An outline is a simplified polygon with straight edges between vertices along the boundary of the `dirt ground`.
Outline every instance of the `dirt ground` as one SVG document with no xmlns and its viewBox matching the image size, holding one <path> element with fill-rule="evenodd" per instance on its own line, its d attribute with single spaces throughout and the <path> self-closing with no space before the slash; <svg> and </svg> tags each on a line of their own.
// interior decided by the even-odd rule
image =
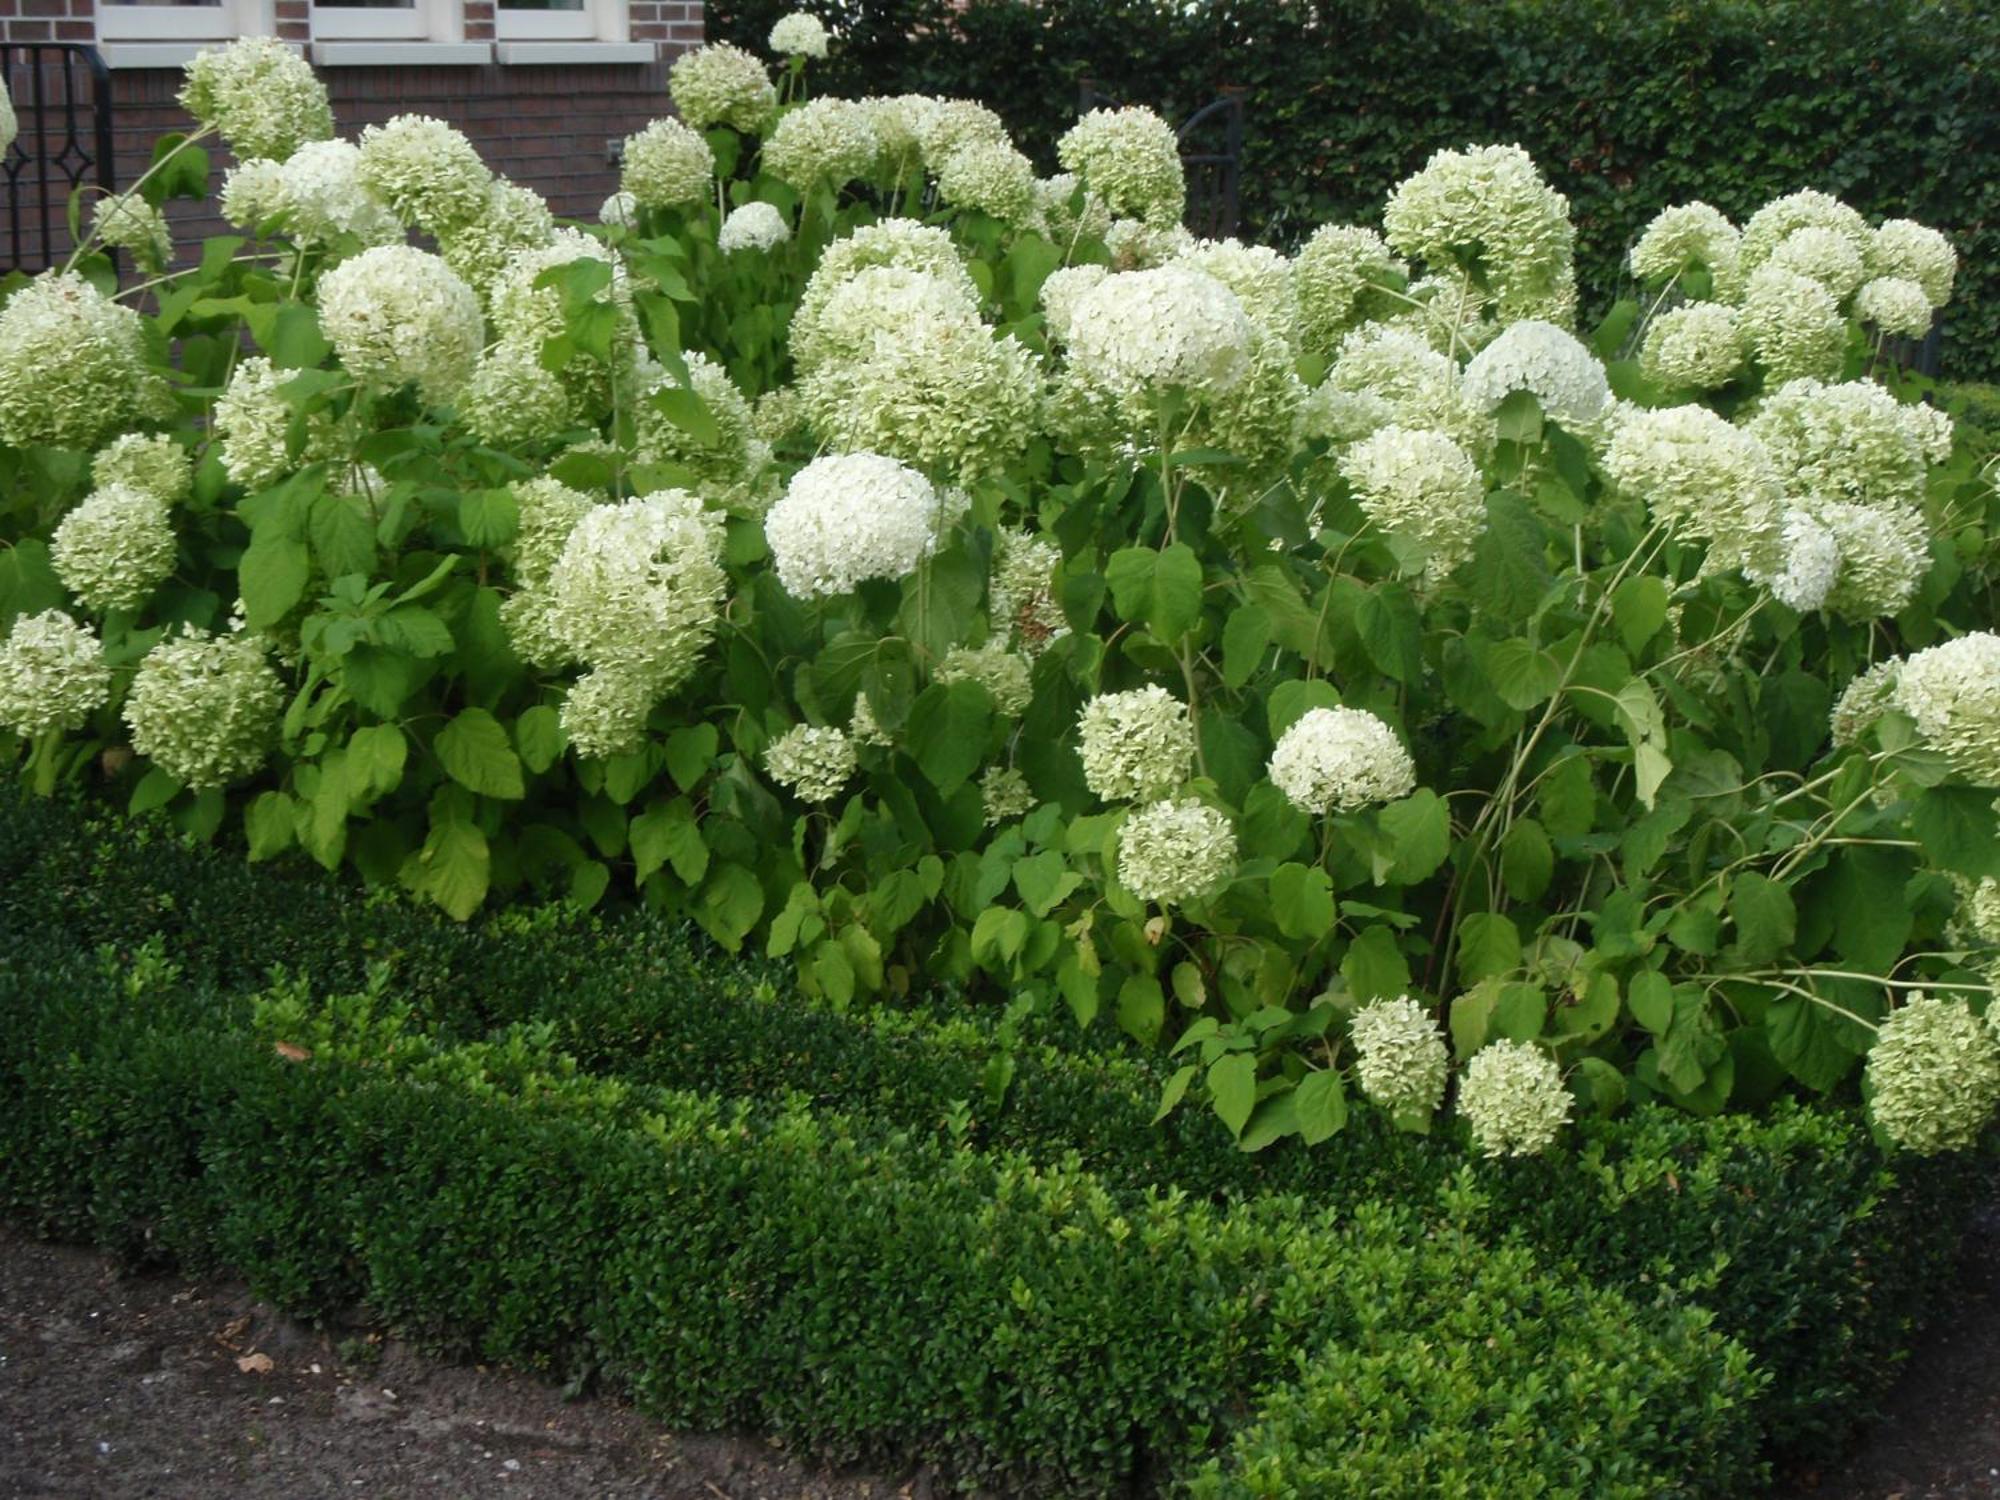
<svg viewBox="0 0 2000 1500">
<path fill-rule="evenodd" d="M 571 1401 L 528 1377 L 430 1360 L 393 1342 L 345 1346 L 275 1315 L 238 1288 L 197 1286 L 171 1274 L 121 1275 L 105 1255 L 36 1243 L 0 1227 L 0 1500 L 320 1500 L 372 1496 L 387 1500 L 922 1500 L 934 1500 L 928 1475 L 893 1480 L 812 1472 L 754 1439 L 671 1435 L 606 1398 Z M 1782 1500 L 2000 1500 L 2000 1211 L 1985 1217 L 1968 1248 L 1962 1297 L 1913 1355 L 1884 1422 L 1859 1449 L 1822 1473 L 1791 1476 Z"/>
</svg>

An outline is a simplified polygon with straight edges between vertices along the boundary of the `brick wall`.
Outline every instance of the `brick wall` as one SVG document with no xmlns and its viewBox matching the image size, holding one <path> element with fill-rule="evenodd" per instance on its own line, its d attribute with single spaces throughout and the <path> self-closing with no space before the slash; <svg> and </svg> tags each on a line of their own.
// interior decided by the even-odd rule
<svg viewBox="0 0 2000 1500">
<path fill-rule="evenodd" d="M 665 85 L 669 61 L 702 39 L 702 0 L 630 0 L 631 41 L 651 44 L 652 61 L 610 63 L 326 66 L 321 71 L 343 136 L 401 113 L 435 114 L 464 130 L 494 169 L 545 194 L 557 215 L 589 218 L 616 185 L 617 171 L 607 161 L 607 142 L 624 137 L 671 109 Z M 145 170 L 158 135 L 188 128 L 189 120 L 174 100 L 182 81 L 179 68 L 119 68 L 109 75 L 114 110 L 116 181 L 125 186 Z M 0 42 L 94 39 L 93 0 L 0 0 Z M 173 206 L 177 240 L 187 241 L 223 230 L 211 211 L 195 205 Z M 310 26 L 308 0 L 275 0 L 277 31 L 289 40 L 305 41 Z M 466 42 L 493 40 L 494 0 L 461 0 Z M 7 226 L 0 224 L 0 269 L 14 259 Z M 218 185 L 228 154 L 217 147 L 212 185 Z M 26 98 L 25 76 L 8 80 Z"/>
</svg>

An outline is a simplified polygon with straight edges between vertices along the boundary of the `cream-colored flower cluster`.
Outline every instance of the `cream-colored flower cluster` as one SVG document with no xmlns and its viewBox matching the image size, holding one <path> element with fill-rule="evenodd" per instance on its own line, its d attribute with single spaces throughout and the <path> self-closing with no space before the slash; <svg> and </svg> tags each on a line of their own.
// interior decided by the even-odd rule
<svg viewBox="0 0 2000 1500">
<path fill-rule="evenodd" d="M 772 51 L 782 55 L 804 58 L 826 58 L 829 48 L 829 35 L 823 22 L 816 16 L 806 12 L 793 12 L 780 17 L 769 33 L 768 44 Z"/>
<path fill-rule="evenodd" d="M 1914 720 L 1920 733 L 1966 778 L 1983 786 L 2000 788 L 2000 634 L 1976 632 L 1915 652 L 1904 659 L 1896 673 L 1893 694 L 1894 707 Z"/>
<path fill-rule="evenodd" d="M 1870 1112 L 1877 1124 L 1900 1147 L 1922 1156 L 1971 1147 L 1991 1119 L 2000 1097 L 2000 1035 L 1988 1021 L 1975 1015 L 1963 999 L 1932 997 L 1916 991 L 1884 1019 L 1870 1048 L 1865 1073 Z"/>
<path fill-rule="evenodd" d="M 1489 146 L 1463 151 L 1441 150 L 1393 191 L 1383 214 L 1384 237 L 1392 248 L 1467 286 L 1484 281 L 1502 323 L 1531 318 L 1567 325 L 1575 316 L 1574 237 L 1567 199 L 1548 185 L 1527 153 L 1518 146 Z"/>
<path fill-rule="evenodd" d="M 157 496 L 119 483 L 97 489 L 65 516 L 55 529 L 50 546 L 51 561 L 65 588 L 86 608 L 97 613 L 138 610 L 173 571 L 177 546 L 167 504 Z"/>
<path fill-rule="evenodd" d="M 1605 415 L 1612 399 L 1604 366 L 1588 348 L 1566 331 L 1546 321 L 1526 319 L 1509 324 L 1500 334 L 1471 358 L 1464 372 L 1463 388 L 1467 399 L 1485 411 L 1495 411 L 1509 395 L 1520 392 L 1533 396 L 1547 417 L 1574 431 L 1588 429 Z"/>
<path fill-rule="evenodd" d="M 889 456 L 858 453 L 821 457 L 798 471 L 765 516 L 764 529 L 780 584 L 795 597 L 806 599 L 846 594 L 869 579 L 897 580 L 909 575 L 938 548 L 943 533 L 955 519 L 953 502 L 919 473 Z"/>
<path fill-rule="evenodd" d="M 1394 254 L 1376 231 L 1363 227 L 1330 224 L 1318 228 L 1299 251 L 1295 261 L 1296 290 L 1299 304 L 1301 346 L 1308 352 L 1330 357 L 1350 331 L 1369 318 L 1381 319 L 1399 312 L 1395 299 L 1409 283 L 1408 264 Z"/>
<path fill-rule="evenodd" d="M 764 765 L 772 779 L 792 790 L 801 801 L 818 804 L 832 800 L 856 773 L 857 757 L 849 737 L 837 728 L 800 725 L 772 740 L 765 748 Z"/>
<path fill-rule="evenodd" d="M 328 271 L 320 282 L 320 324 L 346 369 L 365 385 L 386 391 L 414 384 L 428 401 L 445 406 L 454 401 L 469 380 L 485 341 L 485 324 L 477 294 L 441 258 L 407 245 L 384 245 L 363 252 Z"/>
<path fill-rule="evenodd" d="M 1384 532 L 1419 542 L 1425 551 L 1425 577 L 1440 581 L 1469 559 L 1486 523 L 1485 484 L 1471 458 L 1448 435 L 1387 425 L 1348 448 L 1340 459 L 1340 469 L 1365 514 Z"/>
<path fill-rule="evenodd" d="M 140 313 L 110 300 L 75 273 L 51 273 L 35 278 L 0 305 L 0 443 L 20 447 L 38 444 L 86 449 L 160 405 L 159 381 L 148 370 Z"/>
<path fill-rule="evenodd" d="M 1356 1074 L 1366 1097 L 1392 1114 L 1430 1116 L 1442 1103 L 1448 1074 L 1448 1053 L 1444 1037 L 1430 1013 L 1409 995 L 1369 1002 L 1353 1015 L 1349 1031 L 1356 1050 Z"/>
<path fill-rule="evenodd" d="M 677 119 L 659 118 L 625 140 L 622 153 L 621 188 L 639 209 L 676 209 L 702 205 L 713 196 L 716 164 L 712 149 L 699 133 Z"/>
<path fill-rule="evenodd" d="M 1365 710 L 1338 707 L 1310 709 L 1280 735 L 1267 768 L 1271 780 L 1297 809 L 1315 816 L 1350 811 L 1408 796 L 1416 787 L 1416 767 L 1389 725 Z"/>
<path fill-rule="evenodd" d="M 783 214 L 774 204 L 754 200 L 729 212 L 718 233 L 718 248 L 726 254 L 744 251 L 770 251 L 788 242 L 792 238 L 791 227 Z"/>
<path fill-rule="evenodd" d="M 1212 893 L 1234 872 L 1237 856 L 1236 837 L 1227 814 L 1192 798 L 1154 802 L 1132 811 L 1118 832 L 1117 865 L 1119 882 L 1138 899 L 1166 906 L 1179 905 Z"/>
<path fill-rule="evenodd" d="M 1112 213 L 1156 225 L 1178 225 L 1185 208 L 1186 188 L 1177 135 L 1169 124 L 1149 109 L 1133 108 L 1091 110 L 1058 140 L 1058 156 L 1064 170 L 1074 174 Z"/>
<path fill-rule="evenodd" d="M 681 119 L 698 132 L 720 125 L 747 133 L 761 133 L 777 109 L 777 93 L 763 65 L 755 56 L 731 44 L 713 43 L 683 54 L 672 64 L 668 88 Z"/>
<path fill-rule="evenodd" d="M 954 647 L 944 655 L 934 674 L 934 680 L 946 683 L 965 681 L 977 683 L 988 691 L 1000 713 L 1009 718 L 1020 718 L 1032 702 L 1031 663 L 1027 657 L 1010 650 L 1004 640 L 996 638 L 979 647 Z"/>
<path fill-rule="evenodd" d="M 1470 1126 L 1476 1147 L 1487 1157 L 1537 1155 L 1553 1143 L 1571 1116 L 1573 1101 L 1554 1059 L 1530 1042 L 1500 1041 L 1487 1044 L 1466 1063 L 1459 1084 L 1457 1107 Z"/>
<path fill-rule="evenodd" d="M 276 738 L 285 695 L 284 684 L 269 663 L 263 642 L 251 635 L 216 636 L 192 628 L 161 641 L 140 661 L 122 711 L 133 749 L 190 789 L 221 788 L 251 775 L 263 765 Z"/>
<path fill-rule="evenodd" d="M 272 36 L 245 37 L 223 48 L 199 52 L 188 64 L 179 103 L 202 124 L 216 129 L 240 160 L 263 158 L 281 162 L 306 143 L 332 138 L 333 122 L 327 91 L 309 64 L 289 46 Z"/>
<path fill-rule="evenodd" d="M 37 615 L 19 617 L 0 644 L 0 728 L 27 738 L 78 729 L 110 699 L 111 675 L 101 642 L 88 625 L 79 623 L 60 610 L 50 609 Z"/>
<path fill-rule="evenodd" d="M 1098 695 L 1085 704 L 1078 719 L 1079 753 L 1088 789 L 1108 802 L 1162 798 L 1180 786 L 1189 776 L 1195 753 L 1194 732 L 1186 705 L 1155 684 L 1139 689 Z"/>
</svg>

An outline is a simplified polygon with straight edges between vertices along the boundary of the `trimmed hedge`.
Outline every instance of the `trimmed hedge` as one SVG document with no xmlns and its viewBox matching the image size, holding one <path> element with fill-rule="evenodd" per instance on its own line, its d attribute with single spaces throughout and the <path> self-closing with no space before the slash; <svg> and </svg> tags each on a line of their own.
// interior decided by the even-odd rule
<svg viewBox="0 0 2000 1500">
<path fill-rule="evenodd" d="M 247 1020 L 243 995 L 267 983 L 274 965 L 308 975 L 321 996 L 365 991 L 380 964 L 416 1027 L 462 1043 L 528 1022 L 593 1075 L 762 1102 L 754 1115 L 784 1117 L 794 1098 L 896 1129 L 1080 1165 L 1122 1198 L 1165 1184 L 1207 1199 L 1290 1191 L 1324 1204 L 1427 1198 L 1451 1183 L 1468 1158 L 1459 1138 L 1400 1135 L 1363 1109 L 1334 1148 L 1241 1154 L 1205 1114 L 1186 1110 L 1151 1124 L 1162 1078 L 1153 1060 L 1127 1050 L 1093 1052 L 1069 1022 L 917 1009 L 838 1014 L 800 997 L 770 967 L 730 959 L 638 912 L 597 920 L 559 909 L 496 914 L 462 926 L 394 898 L 368 897 L 307 867 L 244 865 L 234 856 L 184 844 L 156 823 L 92 819 L 57 802 L 0 799 L 0 929 L 48 935 L 62 954 L 109 946 L 128 958 L 157 935 L 183 977 Z M 1825 1447 L 1867 1414 L 1935 1287 L 1950 1274 L 1959 1225 L 1981 1182 L 1975 1161 L 1880 1156 L 1856 1114 L 1782 1104 L 1766 1116 L 1701 1120 L 1660 1108 L 1585 1126 L 1574 1148 L 1531 1161 L 1476 1165 L 1490 1227 L 1516 1231 L 1579 1278 L 1610 1286 L 1681 1282 L 1774 1375 L 1758 1416 L 1774 1453 Z M 943 1123 L 955 1100 L 969 1102 L 969 1121 L 955 1133 Z"/>
<path fill-rule="evenodd" d="M 1740 220 L 1768 199 L 1807 185 L 1837 193 L 1874 218 L 1910 216 L 1950 233 L 1961 254 L 1959 292 L 1946 314 L 1944 369 L 1970 378 L 2000 375 L 2000 179 L 1988 168 L 2000 137 L 2000 13 L 1974 0 L 1696 0 L 1666 7 L 1609 0 L 1312 0 L 1207 0 L 1195 5 L 1125 0 L 710 0 L 707 35 L 761 49 L 774 18 L 803 4 L 843 31 L 830 60 L 813 65 L 816 87 L 853 97 L 923 90 L 979 98 L 1000 112 L 1025 149 L 1050 166 L 1054 139 L 1076 117 L 1079 80 L 1092 77 L 1101 92 L 1181 118 L 1231 86 L 1245 90 L 1248 127 L 1241 186 L 1245 236 L 1288 245 L 1325 220 L 1377 223 L 1386 192 L 1437 149 L 1498 141 L 1523 144 L 1574 205 L 1582 285 L 1607 293 L 1620 283 L 1623 252 L 1660 207 L 1700 197 Z"/>
<path fill-rule="evenodd" d="M 1668 1297 L 1639 1303 L 1543 1267 L 1523 1244 L 1481 1242 L 1468 1186 L 1433 1202 L 1341 1209 L 1276 1195 L 1219 1208 L 1168 1193 L 1118 1198 L 1073 1164 L 1043 1166 L 785 1109 L 760 1119 L 705 1097 L 568 1076 L 520 1029 L 497 1047 L 452 1048 L 358 1022 L 306 1059 L 229 1025 L 230 997 L 180 985 L 166 965 L 77 955 L 57 932 L 14 929 L 0 999 L 10 1019 L 0 1072 L 0 1206 L 41 1228 L 244 1276 L 258 1293 L 307 1315 L 361 1303 L 394 1328 L 427 1340 L 570 1375 L 596 1371 L 668 1421 L 702 1427 L 754 1424 L 833 1460 L 936 1461 L 957 1479 L 1026 1494 L 1103 1495 L 1156 1490 L 1251 1415 L 1260 1392 L 1286 1411 L 1291 1374 L 1354 1358 L 1377 1375 L 1387 1420 L 1463 1427 L 1448 1465 L 1423 1470 L 1490 1493 L 1633 1497 L 1726 1491 L 1756 1472 L 1752 1396 L 1765 1378 L 1703 1310 Z M 1361 1484 L 1386 1471 L 1340 1434 L 1310 1435 L 1297 1461 Z M 1455 1344 L 1442 1357 L 1431 1329 L 1448 1312 Z"/>
</svg>

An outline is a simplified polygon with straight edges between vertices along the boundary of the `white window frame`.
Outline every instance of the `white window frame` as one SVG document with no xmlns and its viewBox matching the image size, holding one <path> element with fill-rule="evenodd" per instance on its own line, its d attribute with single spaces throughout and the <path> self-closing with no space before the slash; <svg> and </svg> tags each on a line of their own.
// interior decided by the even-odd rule
<svg viewBox="0 0 2000 1500">
<path fill-rule="evenodd" d="M 159 42 L 176 43 L 232 40 L 241 36 L 274 34 L 275 28 L 270 6 L 263 0 L 223 0 L 220 5 L 99 3 L 96 8 L 97 36 L 102 42 Z"/>
<path fill-rule="evenodd" d="M 425 0 L 413 0 L 408 4 L 393 7 L 312 5 L 311 10 L 311 35 L 315 42 L 326 40 L 413 41 L 434 39 L 434 17 L 429 13 L 436 8 Z"/>
<path fill-rule="evenodd" d="M 495 0 L 495 37 L 499 42 L 625 42 L 629 35 L 629 9 L 624 0 L 586 0 L 578 10 L 528 10 L 506 6 L 502 0 Z"/>
</svg>

